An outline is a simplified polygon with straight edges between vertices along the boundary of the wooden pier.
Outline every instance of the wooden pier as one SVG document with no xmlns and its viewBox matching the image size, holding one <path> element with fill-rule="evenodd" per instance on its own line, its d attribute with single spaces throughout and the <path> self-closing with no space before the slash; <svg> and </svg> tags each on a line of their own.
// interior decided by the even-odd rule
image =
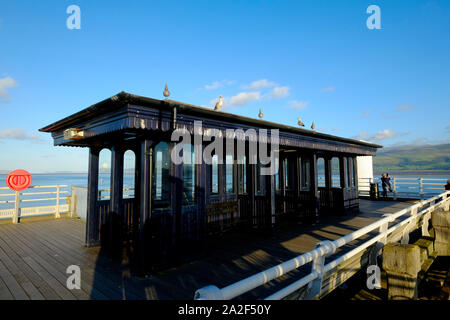
<svg viewBox="0 0 450 320">
<path fill-rule="evenodd" d="M 208 254 L 202 258 L 181 266 L 154 274 L 147 278 L 140 278 L 133 275 L 126 261 L 119 263 L 112 262 L 102 254 L 100 248 L 85 248 L 86 225 L 78 219 L 64 219 L 18 224 L 0 225 L 0 300 L 11 299 L 83 300 L 92 299 L 193 299 L 195 290 L 211 283 L 221 286 L 225 286 L 313 249 L 316 243 L 328 239 L 333 240 L 367 225 L 381 218 L 383 214 L 396 212 L 412 204 L 405 202 L 360 200 L 360 214 L 340 217 L 327 217 L 322 219 L 320 223 L 314 226 L 297 223 L 283 226 L 270 237 L 259 237 L 251 234 L 241 235 L 231 233 L 208 243 Z M 288 284 L 311 270 L 305 266 L 242 296 L 240 298 L 256 299 L 261 297 L 261 289 L 266 295 Z M 66 284 L 68 276 L 66 269 L 71 265 L 78 265 L 81 269 L 81 290 L 68 290 Z M 335 254 L 339 255 L 356 245 L 356 241 Z"/>
</svg>

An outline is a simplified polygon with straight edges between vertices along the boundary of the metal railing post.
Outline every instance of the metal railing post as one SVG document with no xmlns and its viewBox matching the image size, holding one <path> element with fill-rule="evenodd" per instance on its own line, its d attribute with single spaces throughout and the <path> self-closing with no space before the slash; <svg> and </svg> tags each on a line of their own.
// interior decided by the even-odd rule
<svg viewBox="0 0 450 320">
<path fill-rule="evenodd" d="M 318 256 L 313 259 L 311 269 L 311 273 L 317 273 L 318 275 L 316 279 L 312 281 L 308 284 L 308 291 L 306 295 L 306 300 L 311 300 L 318 299 L 321 292 L 323 276 L 324 276 L 324 272 L 325 258 L 334 252 L 336 248 L 333 246 L 331 241 L 326 240 L 316 244 L 315 249 L 321 248 L 322 249 Z"/>
<path fill-rule="evenodd" d="M 55 187 L 57 188 L 56 193 L 56 211 L 55 218 L 60 218 L 60 211 L 59 204 L 60 190 L 60 186 L 58 185 Z"/>
<path fill-rule="evenodd" d="M 20 223 L 19 222 L 19 218 L 20 208 L 19 210 L 20 202 L 20 193 L 19 191 L 15 191 L 15 204 L 14 208 L 13 219 L 12 219 L 14 224 Z"/>
<path fill-rule="evenodd" d="M 396 178 L 395 177 L 391 180 L 393 180 L 393 199 L 396 200 L 397 200 L 397 192 L 396 188 L 397 188 L 396 182 Z"/>
<path fill-rule="evenodd" d="M 424 198 L 423 187 L 423 178 L 421 178 L 423 177 L 419 178 L 419 188 L 420 198 L 422 199 Z"/>
</svg>

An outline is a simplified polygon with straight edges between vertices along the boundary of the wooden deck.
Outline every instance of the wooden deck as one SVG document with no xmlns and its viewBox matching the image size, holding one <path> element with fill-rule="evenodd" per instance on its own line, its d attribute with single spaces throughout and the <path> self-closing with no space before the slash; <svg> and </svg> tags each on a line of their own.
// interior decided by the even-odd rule
<svg viewBox="0 0 450 320">
<path fill-rule="evenodd" d="M 297 224 L 280 227 L 273 236 L 264 238 L 251 235 L 228 235 L 219 240 L 211 241 L 206 258 L 144 278 L 132 276 L 126 264 L 113 263 L 103 256 L 98 248 L 84 248 L 85 224 L 79 220 L 65 219 L 17 224 L 0 225 L 0 300 L 11 299 L 48 299 L 52 300 L 97 299 L 192 299 L 196 289 L 209 284 L 213 284 L 222 287 L 313 249 L 317 242 L 327 239 L 336 239 L 373 222 L 380 218 L 382 214 L 395 212 L 412 204 L 410 203 L 389 201 L 385 202 L 361 200 L 361 213 L 357 215 L 326 219 L 316 226 L 308 226 Z M 263 298 L 275 290 L 293 281 L 310 269 L 308 265 L 302 269 L 291 272 L 279 279 L 244 295 L 248 299 Z M 66 270 L 69 265 L 78 265 L 81 269 L 81 290 L 69 290 L 66 286 L 67 277 Z M 357 242 L 348 246 L 347 250 Z"/>
</svg>

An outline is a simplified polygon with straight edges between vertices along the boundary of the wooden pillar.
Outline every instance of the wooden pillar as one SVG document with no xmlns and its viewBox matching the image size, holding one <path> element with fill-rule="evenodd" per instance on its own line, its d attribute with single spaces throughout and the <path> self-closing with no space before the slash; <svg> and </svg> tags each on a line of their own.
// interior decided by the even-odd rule
<svg viewBox="0 0 450 320">
<path fill-rule="evenodd" d="M 352 188 L 352 168 L 350 162 L 350 157 L 347 157 L 347 163 L 346 161 L 347 168 L 347 179 L 348 183 L 347 187 L 350 188 Z"/>
<path fill-rule="evenodd" d="M 346 184 L 345 171 L 346 173 L 345 166 L 344 157 L 342 156 L 340 156 L 339 159 L 339 163 L 340 181 L 340 185 L 342 189 L 344 189 L 346 188 Z"/>
<path fill-rule="evenodd" d="M 141 141 L 140 150 L 139 154 L 140 158 L 139 162 L 140 166 L 139 171 L 140 175 L 139 179 L 140 183 L 139 191 L 140 209 L 139 214 L 140 218 L 139 229 L 139 249 L 141 262 L 141 266 L 145 272 L 148 266 L 146 257 L 149 253 L 147 252 L 147 240 L 151 236 L 145 233 L 149 232 L 148 222 L 151 214 L 152 168 L 152 147 L 153 141 L 145 139 Z"/>
<path fill-rule="evenodd" d="M 355 182 L 355 187 L 358 193 L 358 187 L 359 183 L 358 179 L 357 164 L 357 157 L 353 157 L 353 171 Z"/>
<path fill-rule="evenodd" d="M 318 223 L 319 221 L 320 201 L 320 197 L 318 187 L 317 165 L 317 156 L 314 152 L 311 156 L 310 174 L 311 184 L 311 194 L 312 198 L 315 203 L 315 208 L 314 212 L 313 223 Z"/>
<path fill-rule="evenodd" d="M 121 203 L 122 203 L 123 189 L 123 151 L 118 147 L 114 146 L 111 151 L 111 187 L 110 206 L 110 210 L 120 216 L 123 215 Z"/>
<path fill-rule="evenodd" d="M 331 189 L 332 185 L 332 181 L 331 166 L 331 158 L 329 157 L 324 157 L 324 162 L 325 166 L 324 170 L 325 176 L 325 185 L 327 189 Z"/>
<path fill-rule="evenodd" d="M 418 274 L 421 269 L 421 251 L 419 246 L 414 244 L 406 244 L 390 243 L 383 246 L 382 261 L 383 269 L 386 271 L 388 292 L 388 299 L 400 300 L 409 299 L 417 299 L 418 295 Z"/>
<path fill-rule="evenodd" d="M 90 147 L 89 155 L 88 176 L 88 182 L 87 205 L 87 214 L 85 244 L 88 248 L 99 244 L 99 213 L 97 210 L 98 184 L 99 162 L 99 154 L 100 150 L 98 148 Z"/>
<path fill-rule="evenodd" d="M 247 178 L 247 192 L 250 199 L 250 204 L 251 206 L 250 211 L 251 217 L 250 221 L 250 225 L 252 228 L 256 226 L 256 204 L 255 200 L 256 190 L 256 164 L 252 163 L 255 159 L 255 155 L 250 155 L 250 143 L 252 143 L 250 140 L 246 142 L 246 156 L 247 166 L 246 170 Z"/>
<path fill-rule="evenodd" d="M 270 226 L 273 231 L 276 221 L 276 216 L 275 211 L 276 213 L 275 202 L 275 175 L 273 174 L 271 174 L 267 180 L 269 180 L 269 186 L 270 204 L 270 213 L 271 219 Z"/>
</svg>

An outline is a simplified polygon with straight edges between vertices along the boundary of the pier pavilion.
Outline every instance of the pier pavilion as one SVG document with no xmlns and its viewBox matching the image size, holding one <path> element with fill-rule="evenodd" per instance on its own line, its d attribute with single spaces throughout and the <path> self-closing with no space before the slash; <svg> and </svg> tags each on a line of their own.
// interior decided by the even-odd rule
<svg viewBox="0 0 450 320">
<path fill-rule="evenodd" d="M 88 198 L 86 232 L 86 245 L 90 247 L 100 245 L 111 248 L 127 239 L 134 243 L 142 264 L 148 270 L 194 255 L 199 252 L 208 238 L 232 230 L 239 232 L 257 231 L 272 232 L 278 224 L 301 220 L 314 223 L 325 215 L 341 215 L 358 211 L 359 204 L 357 188 L 357 156 L 374 156 L 379 145 L 325 134 L 314 131 L 236 115 L 166 99 L 160 100 L 122 92 L 39 130 L 52 133 L 55 146 L 89 147 Z M 225 136 L 227 129 L 279 130 L 279 170 L 276 175 L 266 176 L 260 174 L 260 163 L 250 164 L 250 141 L 245 141 L 246 153 L 243 164 L 239 164 L 234 155 L 229 155 L 211 164 L 176 164 L 171 161 L 171 150 L 177 145 L 170 137 L 175 129 L 185 129 L 194 136 L 194 121 L 201 121 L 203 130 L 219 130 Z M 109 200 L 99 197 L 99 153 L 105 148 L 111 151 L 111 180 Z M 133 198 L 123 197 L 124 153 L 129 150 L 135 154 L 135 182 Z M 320 183 L 318 171 L 323 167 L 324 183 Z"/>
</svg>

